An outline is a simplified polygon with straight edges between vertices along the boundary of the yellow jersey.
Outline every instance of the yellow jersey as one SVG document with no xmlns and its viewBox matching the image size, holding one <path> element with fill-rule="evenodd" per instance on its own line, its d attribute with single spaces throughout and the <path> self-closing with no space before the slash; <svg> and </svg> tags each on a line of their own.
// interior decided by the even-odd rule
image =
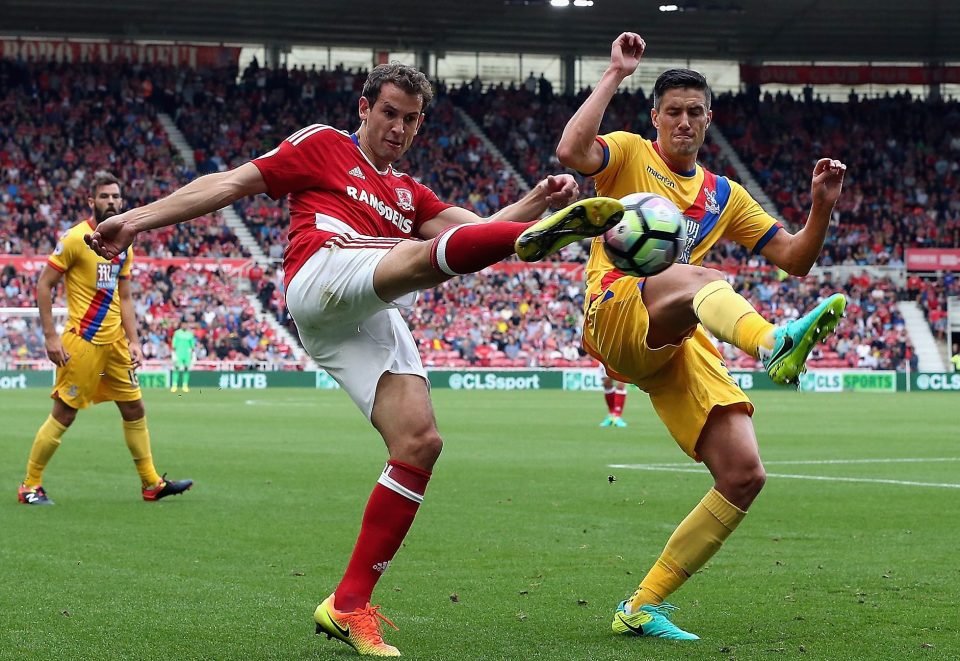
<svg viewBox="0 0 960 661">
<path fill-rule="evenodd" d="M 61 236 L 47 263 L 53 268 L 65 274 L 65 289 L 68 312 L 67 330 L 94 344 L 109 344 L 123 337 L 119 298 L 117 290 L 119 278 L 129 278 L 133 259 L 132 247 L 111 261 L 100 257 L 85 244 L 83 236 L 96 228 L 91 218 L 79 223 L 68 230 Z"/>
<path fill-rule="evenodd" d="M 677 172 L 670 169 L 660 154 L 658 145 L 635 134 L 621 131 L 596 138 L 603 148 L 604 157 L 600 169 L 593 174 L 598 195 L 617 198 L 638 192 L 648 192 L 658 194 L 674 202 L 686 218 L 687 240 L 678 262 L 700 265 L 711 247 L 721 238 L 731 239 L 758 254 L 782 226 L 777 220 L 765 212 L 741 185 L 707 170 L 699 165 L 689 172 Z M 590 256 L 586 269 L 588 292 L 595 295 L 613 279 L 622 276 L 608 259 L 602 245 L 602 236 L 592 242 Z"/>
</svg>

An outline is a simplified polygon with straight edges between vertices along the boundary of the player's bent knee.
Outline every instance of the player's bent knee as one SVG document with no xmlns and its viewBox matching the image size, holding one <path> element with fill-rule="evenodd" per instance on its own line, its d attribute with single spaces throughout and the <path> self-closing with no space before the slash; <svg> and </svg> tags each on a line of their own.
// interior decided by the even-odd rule
<svg viewBox="0 0 960 661">
<path fill-rule="evenodd" d="M 428 431 L 416 435 L 413 440 L 413 446 L 418 454 L 435 461 L 442 452 L 443 441 L 435 427 Z"/>
<path fill-rule="evenodd" d="M 65 410 L 57 411 L 51 416 L 58 422 L 65 427 L 70 427 L 76 419 L 77 411 L 76 409 L 67 409 Z"/>
<path fill-rule="evenodd" d="M 667 314 L 675 315 L 682 310 L 686 314 L 692 315 L 692 307 L 695 295 L 712 282 L 725 279 L 723 273 L 714 269 L 685 264 L 675 264 L 662 273 L 648 278 L 643 297 L 644 303 L 651 312 L 651 317 Z M 694 316 L 688 320 L 695 325 L 696 321 Z"/>
<path fill-rule="evenodd" d="M 758 466 L 747 473 L 744 480 L 743 487 L 745 491 L 754 497 L 760 493 L 764 486 L 766 481 L 766 474 L 764 469 L 762 466 Z"/>
<path fill-rule="evenodd" d="M 726 279 L 724 274 L 715 269 L 698 266 L 687 265 L 688 267 L 685 277 L 689 282 L 689 290 L 694 294 L 699 291 L 705 286 L 713 282 Z"/>
<path fill-rule="evenodd" d="M 761 492 L 766 480 L 766 473 L 761 464 L 739 472 L 733 477 L 732 484 L 734 490 L 744 496 L 755 497 Z"/>
<path fill-rule="evenodd" d="M 729 501 L 741 509 L 746 510 L 761 491 L 766 481 L 766 474 L 763 465 L 759 464 L 731 471 L 717 480 L 716 485 L 717 490 Z"/>
<path fill-rule="evenodd" d="M 145 416 L 145 409 L 142 398 L 138 400 L 125 402 L 118 402 L 116 403 L 121 412 L 122 417 L 127 421 L 137 420 Z"/>
<path fill-rule="evenodd" d="M 55 398 L 53 410 L 51 416 L 58 422 L 65 427 L 71 426 L 77 415 L 77 409 L 71 407 L 58 398 Z"/>
<path fill-rule="evenodd" d="M 400 438 L 388 439 L 388 446 L 391 458 L 400 461 L 430 470 L 442 452 L 443 442 L 435 426 L 430 425 L 416 431 L 403 434 Z"/>
</svg>

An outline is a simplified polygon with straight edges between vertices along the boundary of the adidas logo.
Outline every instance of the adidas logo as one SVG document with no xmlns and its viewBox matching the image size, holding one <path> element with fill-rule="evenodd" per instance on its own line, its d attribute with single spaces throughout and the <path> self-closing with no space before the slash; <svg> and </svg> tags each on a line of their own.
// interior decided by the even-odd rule
<svg viewBox="0 0 960 661">
<path fill-rule="evenodd" d="M 355 167 L 348 171 L 348 174 L 361 179 L 365 180 L 365 176 L 359 166 L 355 166 Z"/>
<path fill-rule="evenodd" d="M 386 571 L 390 564 L 390 561 L 383 561 L 373 565 L 372 568 L 379 573 L 382 574 Z"/>
</svg>

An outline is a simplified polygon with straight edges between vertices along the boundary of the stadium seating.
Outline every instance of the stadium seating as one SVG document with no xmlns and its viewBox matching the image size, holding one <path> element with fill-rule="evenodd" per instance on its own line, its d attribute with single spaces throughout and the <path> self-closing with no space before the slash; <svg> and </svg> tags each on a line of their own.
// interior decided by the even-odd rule
<svg viewBox="0 0 960 661">
<path fill-rule="evenodd" d="M 70 65 L 0 60 L 0 254 L 43 255 L 52 250 L 58 232 L 87 214 L 86 187 L 96 170 L 108 169 L 125 180 L 127 204 L 133 207 L 164 195 L 196 176 L 176 156 L 156 116 L 157 107 L 172 114 L 193 149 L 199 174 L 232 168 L 270 149 L 301 126 L 319 122 L 350 130 L 357 125 L 356 102 L 366 72 L 318 69 L 198 69 L 96 64 Z M 956 193 L 960 124 L 956 104 L 933 106 L 902 96 L 835 104 L 779 96 L 757 99 L 742 94 L 717 97 L 714 108 L 719 125 L 789 222 L 802 223 L 808 200 L 811 159 L 826 150 L 848 162 L 850 174 L 822 260 L 824 264 L 900 265 L 907 246 L 960 246 L 960 196 Z M 418 306 L 406 312 L 427 365 L 513 367 L 583 365 L 593 362 L 578 352 L 585 246 L 573 246 L 542 268 L 510 266 L 455 280 L 423 294 Z M 395 165 L 432 187 L 444 199 L 488 216 L 520 196 L 510 165 L 530 184 L 562 169 L 553 155 L 561 130 L 588 92 L 567 98 L 499 84 L 486 90 L 469 85 L 447 90 L 441 83 L 415 148 Z M 918 301 L 938 337 L 946 333 L 946 296 L 960 293 L 955 277 L 911 278 L 900 293 L 891 282 L 858 275 L 844 283 L 809 278 L 780 280 L 759 258 L 736 246 L 715 249 L 709 264 L 724 269 L 765 315 L 794 318 L 825 291 L 844 290 L 852 302 L 837 334 L 814 357 L 813 366 L 901 368 L 913 355 L 894 302 L 900 297 Z M 254 318 L 235 280 L 215 272 L 177 266 L 157 270 L 141 265 L 134 280 L 145 350 L 150 359 L 167 360 L 169 334 L 183 320 L 198 320 L 201 357 L 223 361 L 290 360 L 290 351 Z M 235 236 L 215 216 L 142 236 L 137 254 L 152 257 L 238 257 L 244 254 Z M 239 202 L 236 207 L 266 254 L 279 262 L 286 241 L 287 213 L 284 205 L 260 196 Z M 648 97 L 638 92 L 616 95 L 603 121 L 602 132 L 627 129 L 651 135 Z M 249 282 L 264 308 L 292 327 L 283 299 L 282 274 L 275 268 L 255 268 Z M 24 321 L 5 328 L 0 356 L 43 359 L 45 351 L 34 322 Z M 35 278 L 7 267 L 0 277 L 0 304 L 11 306 L 34 305 Z M 709 140 L 701 154 L 705 166 L 730 177 L 736 171 Z M 469 114 L 507 158 L 503 162 L 458 116 L 458 107 Z M 722 347 L 732 367 L 756 368 L 755 360 L 730 347 Z M 579 178 L 584 195 L 594 194 L 591 178 Z"/>
<path fill-rule="evenodd" d="M 257 320 L 247 298 L 236 289 L 236 276 L 184 262 L 163 267 L 141 266 L 135 263 L 130 283 L 139 325 L 139 332 L 145 359 L 155 366 L 164 366 L 170 360 L 170 338 L 182 322 L 196 324 L 198 369 L 229 368 L 270 363 L 296 363 L 290 347 L 276 337 L 272 328 Z M 0 362 L 29 364 L 35 360 L 39 367 L 48 367 L 41 327 L 36 319 L 11 318 L 0 337 Z M 0 307 L 27 307 L 33 305 L 39 271 L 19 271 L 7 264 L 0 272 Z M 64 306 L 61 287 L 54 305 Z"/>
<path fill-rule="evenodd" d="M 121 179 L 126 206 L 136 207 L 168 194 L 195 177 L 176 154 L 156 116 L 156 110 L 142 83 L 151 76 L 173 75 L 167 70 L 124 65 L 39 63 L 0 59 L 0 122 L 0 254 L 45 255 L 52 251 L 59 233 L 91 214 L 87 202 L 90 184 L 99 171 L 109 171 Z M 143 237 L 139 245 L 141 253 L 159 257 L 172 256 L 242 257 L 244 253 L 236 238 L 215 215 L 195 221 L 191 227 L 170 227 Z"/>
<path fill-rule="evenodd" d="M 843 160 L 849 166 L 844 189 L 821 260 L 822 264 L 874 264 L 902 266 L 906 247 L 955 247 L 960 244 L 960 196 L 957 185 L 960 174 L 960 105 L 956 101 L 929 103 L 905 94 L 875 98 L 853 98 L 846 103 L 799 99 L 787 94 L 757 98 L 743 94 L 719 96 L 714 103 L 715 120 L 789 223 L 803 224 L 809 205 L 810 173 L 816 158 L 827 155 Z"/>
</svg>

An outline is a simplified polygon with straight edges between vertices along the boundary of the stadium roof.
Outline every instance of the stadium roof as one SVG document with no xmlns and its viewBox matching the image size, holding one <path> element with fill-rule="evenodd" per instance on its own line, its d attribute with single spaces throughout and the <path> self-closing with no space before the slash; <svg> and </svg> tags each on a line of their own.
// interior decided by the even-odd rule
<svg viewBox="0 0 960 661">
<path fill-rule="evenodd" d="M 647 38 L 648 54 L 657 57 L 754 61 L 960 61 L 960 2 L 943 0 L 594 0 L 593 7 L 551 7 L 549 0 L 425 0 L 406 2 L 391 0 L 172 0 L 162 3 L 133 0 L 0 0 L 0 31 L 11 36 L 78 36 L 117 39 L 153 39 L 187 41 L 373 47 L 391 50 L 476 51 L 606 55 L 616 34 L 630 28 Z M 658 7 L 673 2 L 681 11 L 663 12 Z"/>
</svg>

